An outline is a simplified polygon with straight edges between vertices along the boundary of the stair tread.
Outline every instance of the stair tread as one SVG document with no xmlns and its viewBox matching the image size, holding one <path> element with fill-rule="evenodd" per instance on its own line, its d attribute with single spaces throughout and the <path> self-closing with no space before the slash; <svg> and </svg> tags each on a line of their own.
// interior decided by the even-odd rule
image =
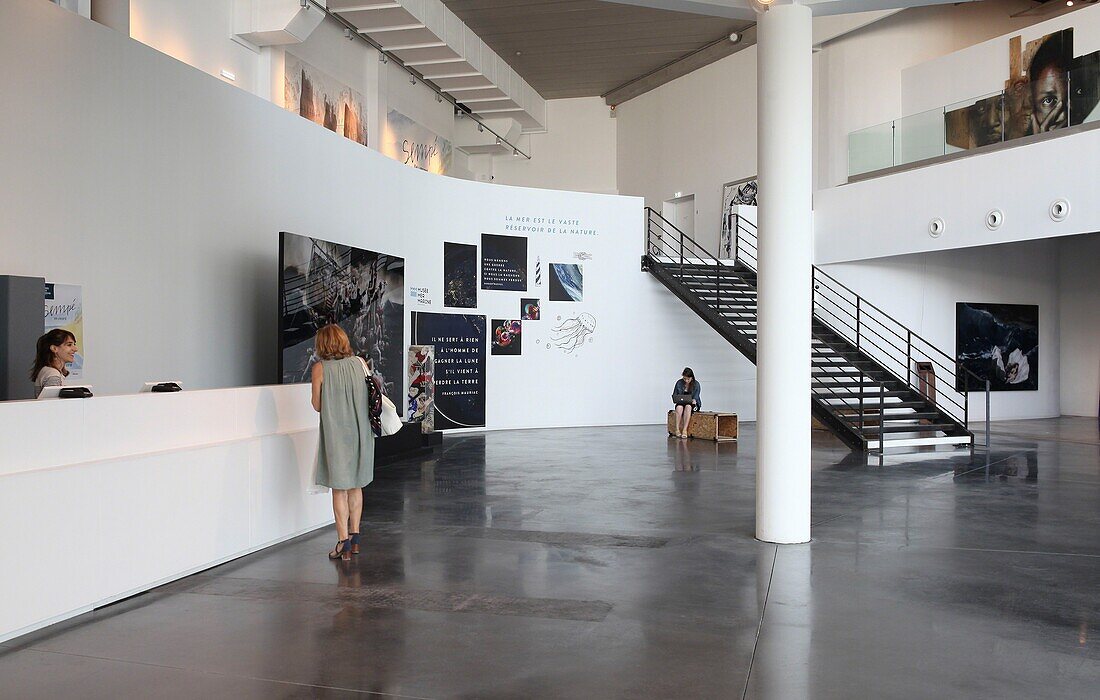
<svg viewBox="0 0 1100 700">
<path fill-rule="evenodd" d="M 932 424 L 893 426 L 889 425 L 885 426 L 865 426 L 861 431 L 870 434 L 877 434 L 881 432 L 890 433 L 910 433 L 933 432 L 944 432 L 961 427 L 951 423 L 942 423 L 938 424 Z"/>
<path fill-rule="evenodd" d="M 858 423 L 860 420 L 877 422 L 881 421 L 890 422 L 894 422 L 906 420 L 920 420 L 942 418 L 942 414 L 938 412 L 917 412 L 911 413 L 886 414 L 883 418 L 878 413 L 848 414 L 844 414 L 837 416 L 842 420 Z"/>
</svg>

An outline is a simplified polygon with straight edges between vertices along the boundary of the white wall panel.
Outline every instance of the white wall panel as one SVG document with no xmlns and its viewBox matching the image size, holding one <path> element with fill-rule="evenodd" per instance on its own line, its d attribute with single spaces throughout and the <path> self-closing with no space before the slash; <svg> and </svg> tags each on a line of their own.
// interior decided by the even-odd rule
<svg viewBox="0 0 1100 700">
<path fill-rule="evenodd" d="M 1059 279 L 1060 337 L 1061 412 L 1066 415 L 1097 417 L 1100 400 L 1100 280 L 1097 275 L 1097 267 L 1100 262 L 1100 234 L 1061 239 L 1058 279 Z"/>
<path fill-rule="evenodd" d="M 1094 195 L 1100 172 L 1100 129 L 1025 145 L 819 191 L 815 198 L 815 258 L 820 264 L 1055 237 L 1100 231 L 1100 203 Z M 1067 220 L 1056 223 L 1049 215 L 1050 204 L 1064 197 L 1072 205 Z M 986 214 L 995 208 L 1004 211 L 1004 223 L 994 232 L 985 226 Z M 943 218 L 947 230 L 937 239 L 929 235 L 929 224 L 935 218 Z"/>
<path fill-rule="evenodd" d="M 66 401 L 11 402 L 0 405 L 0 531 L 0 570 L 19 574 L 0 577 L 0 641 L 325 525 L 332 520 L 328 493 L 310 493 L 317 440 L 317 416 L 308 405 L 308 386 L 280 386 L 159 395 L 137 395 Z M 29 425 L 50 426 L 49 443 L 97 444 L 97 452 L 41 454 L 23 431 Z M 48 563 L 58 548 L 55 524 L 58 512 L 77 529 L 67 534 L 70 545 L 63 546 L 66 566 L 83 573 L 81 577 L 60 577 Z M 296 418 L 273 422 L 269 402 Z M 164 425 L 165 414 L 175 411 L 179 430 Z M 224 432 L 210 427 L 211 416 L 227 421 Z M 117 423 L 117 428 L 97 439 L 108 423 Z"/>
<path fill-rule="evenodd" d="M 575 253 L 585 253 L 585 302 L 578 304 L 547 303 L 522 358 L 488 357 L 488 425 L 493 428 L 661 422 L 673 381 L 684 364 L 692 364 L 708 389 L 708 407 L 737 410 L 751 420 L 752 395 L 731 391 L 730 377 L 751 378 L 752 368 L 639 267 L 644 232 L 641 202 L 635 199 L 488 185 L 434 176 L 402 165 L 144 46 L 37 0 L 0 3 L 0 59 L 12 66 L 35 65 L 33 80 L 19 69 L 0 74 L 0 90 L 28 96 L 19 109 L 0 113 L 0 146 L 7 157 L 28 167 L 0 171 L 0 203 L 8 223 L 0 232 L 0 249 L 15 252 L 1 261 L 3 274 L 36 274 L 84 286 L 88 381 L 102 394 L 134 391 L 143 381 L 175 377 L 192 390 L 275 381 L 278 231 L 287 230 L 406 257 L 406 286 L 428 287 L 434 303 L 419 310 L 442 311 L 442 254 L 444 241 L 479 244 L 482 232 L 509 234 L 508 217 L 574 218 L 597 235 L 530 233 L 530 264 L 557 262 L 576 262 Z M 555 321 L 584 311 L 598 318 L 594 342 L 584 353 L 569 355 L 545 346 Z M 515 318 L 521 296 L 547 297 L 546 286 L 526 294 L 481 291 L 479 312 L 490 318 Z M 389 105 L 408 115 L 415 100 L 427 100 L 451 124 L 447 106 L 437 104 L 429 91 L 402 78 L 393 82 Z M 631 371 L 606 400 L 577 402 L 575 386 L 605 386 L 632 347 L 648 351 L 630 358 Z M 225 426 L 198 424 L 195 433 L 218 432 Z M 423 123 L 439 133 L 443 125 Z"/>
<path fill-rule="evenodd" d="M 993 393 L 991 419 L 996 420 L 1054 417 L 1060 415 L 1060 386 L 1062 382 L 1060 340 L 1061 318 L 1058 285 L 1059 241 L 1032 241 L 1010 246 L 990 246 L 954 251 L 945 251 L 823 266 L 825 270 L 933 344 L 954 357 L 956 342 L 956 302 L 1038 304 L 1040 316 L 1039 391 Z M 971 418 L 976 420 L 984 417 L 984 394 L 972 393 Z"/>
</svg>

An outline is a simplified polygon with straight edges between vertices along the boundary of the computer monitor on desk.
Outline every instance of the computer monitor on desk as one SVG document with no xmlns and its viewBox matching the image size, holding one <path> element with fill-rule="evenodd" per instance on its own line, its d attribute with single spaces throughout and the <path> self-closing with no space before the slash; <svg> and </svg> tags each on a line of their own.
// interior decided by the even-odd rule
<svg viewBox="0 0 1100 700">
<path fill-rule="evenodd" d="M 182 391 L 182 382 L 175 380 L 162 380 L 160 381 L 145 382 L 139 393 L 172 393 Z"/>
</svg>

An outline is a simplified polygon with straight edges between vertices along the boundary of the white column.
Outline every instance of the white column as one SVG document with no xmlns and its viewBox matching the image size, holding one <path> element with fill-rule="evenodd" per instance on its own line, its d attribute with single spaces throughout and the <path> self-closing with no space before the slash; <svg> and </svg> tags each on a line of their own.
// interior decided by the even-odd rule
<svg viewBox="0 0 1100 700">
<path fill-rule="evenodd" d="M 757 413 L 758 442 L 756 538 L 775 543 L 802 543 L 810 540 L 810 439 L 812 180 L 812 12 L 807 6 L 776 4 L 758 17 L 758 135 L 759 197 Z"/>
</svg>

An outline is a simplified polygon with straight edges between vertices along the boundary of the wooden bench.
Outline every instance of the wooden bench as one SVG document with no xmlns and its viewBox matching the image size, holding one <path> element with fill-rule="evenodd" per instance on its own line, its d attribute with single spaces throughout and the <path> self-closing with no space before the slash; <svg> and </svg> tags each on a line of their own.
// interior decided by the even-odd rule
<svg viewBox="0 0 1100 700">
<path fill-rule="evenodd" d="M 736 441 L 738 434 L 738 419 L 736 414 L 732 413 L 702 412 L 694 412 L 689 423 L 688 431 L 689 437 L 719 442 L 730 441 Z M 670 410 L 667 419 L 667 429 L 670 435 L 676 435 L 675 428 L 676 417 L 675 412 Z"/>
</svg>

